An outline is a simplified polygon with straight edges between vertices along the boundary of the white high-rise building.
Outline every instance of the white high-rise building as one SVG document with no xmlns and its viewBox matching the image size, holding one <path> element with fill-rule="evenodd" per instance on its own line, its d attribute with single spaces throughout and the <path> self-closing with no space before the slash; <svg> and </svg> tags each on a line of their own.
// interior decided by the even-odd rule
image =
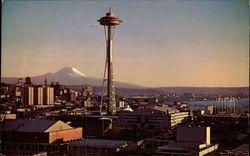
<svg viewBox="0 0 250 156">
<path fill-rule="evenodd" d="M 50 87 L 44 87 L 43 90 L 44 88 L 43 93 L 44 96 L 43 97 L 43 104 L 47 105 L 54 104 L 54 88 Z"/>
<path fill-rule="evenodd" d="M 34 90 L 34 104 L 37 105 L 43 105 L 43 95 L 44 97 L 43 92 L 43 87 L 35 87 Z"/>
<path fill-rule="evenodd" d="M 23 92 L 24 98 L 24 105 L 33 105 L 34 103 L 34 88 L 32 87 L 24 87 L 24 94 Z"/>
</svg>

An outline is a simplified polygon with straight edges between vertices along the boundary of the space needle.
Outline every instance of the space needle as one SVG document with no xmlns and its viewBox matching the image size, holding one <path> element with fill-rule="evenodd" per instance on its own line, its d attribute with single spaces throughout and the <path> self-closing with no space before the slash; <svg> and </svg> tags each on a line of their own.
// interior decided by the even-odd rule
<svg viewBox="0 0 250 156">
<path fill-rule="evenodd" d="M 119 25 L 122 21 L 113 14 L 109 8 L 109 12 L 103 17 L 98 20 L 99 24 L 104 26 L 105 35 L 106 43 L 106 59 L 104 73 L 104 80 L 108 81 L 107 82 L 107 95 L 108 99 L 107 106 L 107 113 L 108 115 L 112 115 L 116 114 L 116 108 L 115 95 L 115 91 L 113 79 L 113 71 L 112 52 L 112 42 L 114 34 L 115 26 Z M 102 106 L 102 101 L 101 103 L 101 108 Z M 107 71 L 107 75 L 106 77 L 106 73 Z"/>
</svg>

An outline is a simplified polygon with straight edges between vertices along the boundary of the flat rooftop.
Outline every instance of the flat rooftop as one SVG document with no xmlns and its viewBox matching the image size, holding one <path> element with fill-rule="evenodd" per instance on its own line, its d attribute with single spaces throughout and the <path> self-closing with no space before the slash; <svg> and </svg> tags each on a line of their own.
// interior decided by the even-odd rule
<svg viewBox="0 0 250 156">
<path fill-rule="evenodd" d="M 124 147 L 128 145 L 129 141 L 117 140 L 112 140 L 96 139 L 83 139 L 81 140 L 72 142 L 71 144 L 70 142 L 70 146 L 81 146 L 85 147 L 83 146 L 95 147 L 99 147 L 114 148 L 123 146 Z"/>
<path fill-rule="evenodd" d="M 159 149 L 172 150 L 188 150 L 192 148 L 198 147 L 200 144 L 199 142 L 172 142 L 168 144 L 163 146 L 158 147 Z"/>
</svg>

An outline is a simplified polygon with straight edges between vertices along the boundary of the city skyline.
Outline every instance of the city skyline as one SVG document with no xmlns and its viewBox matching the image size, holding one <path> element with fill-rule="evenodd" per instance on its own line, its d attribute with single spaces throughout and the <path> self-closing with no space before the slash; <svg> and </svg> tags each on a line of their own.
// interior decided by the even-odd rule
<svg viewBox="0 0 250 156">
<path fill-rule="evenodd" d="M 175 1 L 92 1 L 7 1 L 3 1 L 2 22 L 2 76 L 35 76 L 50 72 L 55 72 L 60 69 L 67 66 L 75 67 L 88 76 L 102 78 L 105 61 L 105 43 L 103 35 L 103 29 L 96 21 L 107 12 L 110 5 L 113 12 L 125 22 L 116 31 L 114 47 L 114 80 L 152 87 L 169 86 L 225 87 L 249 86 L 249 82 L 248 25 L 249 21 L 248 4 L 247 0 L 217 1 Z"/>
</svg>

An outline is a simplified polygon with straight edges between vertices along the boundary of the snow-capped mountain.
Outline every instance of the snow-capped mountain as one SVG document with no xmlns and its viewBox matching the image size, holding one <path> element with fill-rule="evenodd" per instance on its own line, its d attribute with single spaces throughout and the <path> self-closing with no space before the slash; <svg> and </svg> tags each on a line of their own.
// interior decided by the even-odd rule
<svg viewBox="0 0 250 156">
<path fill-rule="evenodd" d="M 98 86 L 102 86 L 102 79 L 97 78 L 89 77 L 84 73 L 73 67 L 66 67 L 54 73 L 48 73 L 38 76 L 31 77 L 31 79 L 32 83 L 37 84 L 44 84 L 45 79 L 47 78 L 47 81 L 49 85 L 52 82 L 59 82 L 60 84 L 69 85 L 87 85 Z M 117 87 L 130 88 L 143 88 L 142 86 L 136 85 L 120 82 L 115 82 L 115 86 Z M 17 83 L 17 77 L 1 77 L 1 82 L 10 83 L 15 84 L 13 83 Z M 21 78 L 23 79 L 22 82 L 25 82 L 25 77 Z"/>
<path fill-rule="evenodd" d="M 66 67 L 62 69 L 53 74 L 53 75 L 57 77 L 59 76 L 63 76 L 76 77 L 87 77 L 86 74 L 83 73 L 77 69 L 73 67 Z"/>
</svg>

